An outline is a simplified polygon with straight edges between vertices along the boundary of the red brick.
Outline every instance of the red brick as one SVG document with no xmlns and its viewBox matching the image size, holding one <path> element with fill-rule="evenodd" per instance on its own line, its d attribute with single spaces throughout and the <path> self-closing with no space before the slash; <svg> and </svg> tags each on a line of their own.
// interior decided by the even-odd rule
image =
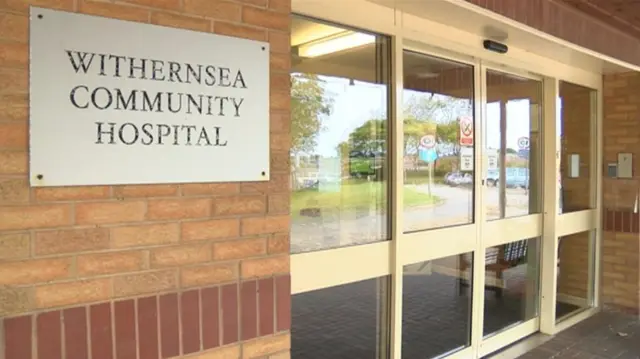
<svg viewBox="0 0 640 359">
<path fill-rule="evenodd" d="M 258 6 L 262 7 L 266 7 L 268 2 L 268 0 L 235 0 L 241 3 Z"/>
<path fill-rule="evenodd" d="M 2 12 L 4 13 L 0 13 L 0 38 L 18 41 L 23 42 L 27 42 L 28 36 L 28 25 L 29 21 L 27 16 L 6 13 Z"/>
<path fill-rule="evenodd" d="M 241 316 L 241 340 L 249 340 L 255 338 L 257 335 L 257 315 L 258 317 L 257 308 L 257 281 L 249 281 L 241 283 L 241 310 L 240 308 Z"/>
<path fill-rule="evenodd" d="M 122 0 L 122 1 L 137 5 L 148 7 L 164 9 L 171 10 L 180 10 L 181 6 L 181 0 Z"/>
<path fill-rule="evenodd" d="M 244 236 L 248 235 L 269 234 L 281 232 L 289 232 L 289 215 L 281 215 L 279 216 L 245 218 L 242 219 L 242 235 Z"/>
<path fill-rule="evenodd" d="M 22 316 L 18 317 L 8 318 L 4 319 L 4 342 L 5 346 L 4 351 L 5 359 L 23 359 L 32 357 L 32 316 Z"/>
<path fill-rule="evenodd" d="M 241 265 L 242 269 L 241 274 L 242 278 L 251 278 L 271 276 L 271 275 L 289 273 L 290 270 L 289 255 L 278 256 L 263 258 L 249 259 L 242 261 Z"/>
<path fill-rule="evenodd" d="M 232 281 L 238 279 L 238 274 L 237 263 L 233 262 L 227 262 L 225 263 L 211 263 L 203 265 L 184 267 L 180 269 L 181 275 L 181 285 L 186 288 L 222 283 Z"/>
<path fill-rule="evenodd" d="M 239 233 L 239 220 L 235 219 L 217 219 L 215 220 L 186 222 L 182 224 L 182 240 L 187 241 L 206 240 L 229 239 L 238 237 Z"/>
<path fill-rule="evenodd" d="M 270 29 L 288 31 L 290 24 L 290 20 L 288 14 L 265 10 L 253 7 L 244 7 L 242 10 L 242 21 L 248 24 Z"/>
<path fill-rule="evenodd" d="M 11 152 L 0 152 L 0 174 L 11 175 L 26 175 L 28 171 L 28 156 L 26 152 L 20 151 L 13 151 Z M 1 80 L 0 82 L 0 86 L 2 86 Z"/>
<path fill-rule="evenodd" d="M 182 340 L 183 355 L 194 353 L 200 350 L 200 313 L 199 290 L 193 290 L 182 293 L 181 304 Z"/>
<path fill-rule="evenodd" d="M 146 207 L 146 203 L 142 201 L 120 201 L 118 202 L 86 203 L 78 203 L 75 208 L 77 224 L 110 224 L 143 221 L 145 216 Z"/>
<path fill-rule="evenodd" d="M 288 14 L 291 10 L 291 1 L 293 0 L 269 0 L 269 8 L 278 11 L 286 12 Z"/>
<path fill-rule="evenodd" d="M 276 299 L 276 330 L 279 332 L 289 330 L 291 326 L 291 293 L 290 276 L 280 276 L 275 279 Z"/>
<path fill-rule="evenodd" d="M 171 197 L 177 195 L 178 191 L 178 185 L 164 184 L 159 185 L 140 185 L 120 186 L 114 187 L 114 197 L 119 198 L 136 198 L 159 197 Z"/>
<path fill-rule="evenodd" d="M 221 286 L 221 293 L 222 323 L 222 345 L 225 345 L 237 342 L 239 338 L 239 317 L 238 308 L 239 310 L 238 301 L 238 283 Z"/>
<path fill-rule="evenodd" d="M 64 319 L 64 329 L 65 347 L 66 359 L 86 359 L 88 356 L 88 341 L 87 318 L 86 307 L 74 307 L 63 311 Z"/>
<path fill-rule="evenodd" d="M 196 198 L 192 199 L 163 200 L 151 201 L 148 202 L 147 218 L 153 220 L 180 219 L 192 219 L 209 217 L 211 212 L 211 199 L 207 198 Z"/>
<path fill-rule="evenodd" d="M 30 198 L 30 189 L 28 179 L 24 178 L 4 178 L 0 180 L 0 205 L 11 204 L 11 205 L 18 204 L 25 204 L 29 202 Z"/>
<path fill-rule="evenodd" d="M 103 303 L 101 304 L 90 306 L 90 325 L 91 347 L 92 359 L 113 359 L 112 340 L 111 309 L 110 303 Z"/>
<path fill-rule="evenodd" d="M 97 200 L 110 198 L 111 194 L 110 188 L 105 186 L 91 187 L 86 187 L 83 186 L 79 187 L 60 187 L 36 188 L 34 192 L 36 200 L 41 202 L 64 201 Z"/>
<path fill-rule="evenodd" d="M 115 277 L 113 280 L 114 295 L 118 297 L 127 297 L 141 294 L 162 292 L 177 289 L 178 285 L 178 282 L 175 270 L 170 269 L 168 270 L 164 270 L 149 272 L 144 272 L 133 274 L 129 274 Z"/>
<path fill-rule="evenodd" d="M 54 9 L 72 11 L 74 7 L 74 0 L 2 0 L 0 3 L 0 9 L 5 9 L 14 12 L 28 13 L 29 6 L 44 7 Z"/>
<path fill-rule="evenodd" d="M 183 245 L 167 247 L 163 247 L 152 250 L 150 254 L 150 264 L 152 268 L 172 267 L 177 266 L 208 262 L 211 258 L 211 248 L 210 244 L 206 243 L 205 244 L 187 245 Z"/>
<path fill-rule="evenodd" d="M 27 229 L 32 229 L 50 227 L 48 228 L 63 226 L 71 224 L 71 207 L 65 203 L 58 205 L 24 206 L 0 207 L 0 231 L 6 230 Z"/>
<path fill-rule="evenodd" d="M 268 242 L 267 247 L 268 254 L 274 254 L 289 253 L 290 247 L 290 238 L 288 234 L 281 234 L 279 235 L 275 235 L 269 238 Z"/>
<path fill-rule="evenodd" d="M 135 303 L 133 299 L 115 302 L 114 305 L 115 331 L 115 337 L 116 357 L 119 359 L 136 359 L 137 353 L 136 331 L 135 324 Z"/>
<path fill-rule="evenodd" d="M 261 41 L 265 41 L 267 37 L 267 32 L 263 29 L 252 27 L 247 26 L 239 24 L 230 23 L 219 21 L 214 22 L 214 32 L 218 34 L 223 35 L 254 40 Z"/>
<path fill-rule="evenodd" d="M 179 241 L 179 232 L 180 230 L 179 223 L 170 223 L 166 224 L 140 225 L 112 228 L 111 233 L 111 237 L 112 245 L 117 248 L 157 245 L 176 243 Z"/>
<path fill-rule="evenodd" d="M 139 359 L 157 359 L 159 355 L 158 346 L 158 312 L 157 297 L 155 296 L 138 299 L 138 312 L 137 310 L 138 319 L 139 345 L 140 355 Z"/>
<path fill-rule="evenodd" d="M 4 123 L 0 122 L 0 148 L 15 150 L 23 150 L 27 148 L 28 140 L 27 124 L 20 122 L 8 122 Z M 0 41 L 0 67 L 3 60 L 2 55 L 2 44 Z"/>
<path fill-rule="evenodd" d="M 8 259 L 14 260 L 27 258 L 30 254 L 30 235 L 27 233 L 15 233 L 13 234 L 0 234 L 0 261 Z"/>
<path fill-rule="evenodd" d="M 78 256 L 76 260 L 76 265 L 78 276 L 88 276 L 108 274 L 137 271 L 144 269 L 144 252 L 140 251 L 124 251 L 120 252 L 116 252 L 95 254 Z"/>
<path fill-rule="evenodd" d="M 290 34 L 287 32 L 273 31 L 269 31 L 268 37 L 269 37 L 270 48 L 271 52 L 280 53 L 290 54 L 291 48 Z M 289 82 L 287 82 L 287 90 L 288 88 Z M 289 77 L 288 75 L 282 75 L 284 76 Z"/>
<path fill-rule="evenodd" d="M 265 213 L 266 205 L 266 197 L 259 195 L 242 195 L 238 196 L 217 198 L 214 202 L 214 214 L 222 216 L 227 215 L 237 215 L 260 214 Z"/>
<path fill-rule="evenodd" d="M 227 260 L 248 258 L 266 254 L 266 242 L 264 238 L 251 238 L 253 239 L 236 240 L 214 243 L 213 248 L 213 256 L 215 260 Z"/>
<path fill-rule="evenodd" d="M 238 193 L 239 189 L 238 184 L 232 183 L 208 183 L 204 184 L 182 184 L 182 194 L 185 196 L 199 196 L 204 195 L 211 196 L 224 195 L 228 195 Z"/>
<path fill-rule="evenodd" d="M 80 12 L 92 15 L 101 16 L 123 20 L 142 22 L 148 22 L 149 15 L 149 11 L 145 9 L 132 6 L 101 2 L 87 1 L 80 1 L 78 5 Z"/>
<path fill-rule="evenodd" d="M 22 93 L 28 91 L 28 72 L 22 69 L 18 69 L 0 68 L 0 91 L 7 93 Z"/>
<path fill-rule="evenodd" d="M 218 287 L 203 288 L 201 292 L 202 310 L 202 333 L 203 349 L 205 350 L 215 348 L 220 346 L 220 318 L 219 307 L 220 303 Z"/>
<path fill-rule="evenodd" d="M 95 302 L 109 299 L 111 295 L 112 282 L 110 278 L 105 278 L 101 279 L 89 280 L 54 284 L 40 286 L 35 288 L 35 294 L 36 304 L 38 308 L 46 308 L 85 303 Z"/>
<path fill-rule="evenodd" d="M 40 232 L 36 233 L 34 244 L 34 250 L 36 255 L 45 255 L 69 253 L 88 251 L 101 250 L 109 248 L 109 231 L 105 228 L 90 228 L 86 229 L 78 229 Z"/>
<path fill-rule="evenodd" d="M 273 194 L 268 196 L 268 210 L 269 214 L 289 214 L 290 210 L 290 194 Z"/>
<path fill-rule="evenodd" d="M 61 258 L 59 259 L 48 259 L 34 260 L 15 262 L 0 262 L 0 285 L 17 285 L 42 283 L 67 278 L 71 275 L 72 258 Z"/>
<path fill-rule="evenodd" d="M 160 296 L 159 300 L 160 308 L 160 332 L 161 354 L 163 358 L 167 358 L 179 355 L 179 338 L 178 299 L 177 294 L 173 293 Z"/>
<path fill-rule="evenodd" d="M 291 67 L 291 56 L 283 54 L 275 53 L 271 53 L 271 60 L 269 63 L 269 68 L 274 71 L 288 71 Z M 289 109 L 285 101 L 281 99 L 278 103 L 282 109 Z M 285 96 L 283 92 L 277 92 L 281 96 Z M 274 107 L 270 109 L 275 110 Z"/>
<path fill-rule="evenodd" d="M 53 311 L 50 312 L 39 314 L 36 321 L 37 325 L 37 350 L 39 359 L 62 359 L 62 347 L 61 324 L 61 318 L 60 311 Z"/>
<path fill-rule="evenodd" d="M 241 17 L 241 5 L 230 1 L 222 0 L 184 0 L 184 12 L 216 19 L 221 19 L 227 21 L 240 21 Z"/>
<path fill-rule="evenodd" d="M 258 306 L 258 313 L 259 327 L 258 336 L 262 337 L 263 336 L 274 334 L 274 325 L 275 321 L 274 314 L 274 298 L 275 300 L 274 282 L 274 278 L 267 278 L 259 281 L 258 284 L 258 297 L 259 301 Z"/>
<path fill-rule="evenodd" d="M 212 21 L 208 19 L 204 19 L 170 13 L 156 12 L 151 13 L 151 23 L 163 26 L 186 29 L 203 32 L 209 32 L 212 27 Z"/>
</svg>

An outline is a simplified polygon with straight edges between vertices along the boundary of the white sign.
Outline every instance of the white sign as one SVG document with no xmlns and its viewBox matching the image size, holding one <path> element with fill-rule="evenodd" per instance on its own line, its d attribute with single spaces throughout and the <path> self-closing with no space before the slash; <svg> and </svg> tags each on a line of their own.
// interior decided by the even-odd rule
<svg viewBox="0 0 640 359">
<path fill-rule="evenodd" d="M 459 120 L 460 132 L 459 137 L 460 135 L 460 146 L 473 146 L 473 119 L 470 117 L 461 117 Z"/>
<path fill-rule="evenodd" d="M 519 149 L 523 150 L 524 149 L 529 149 L 530 145 L 530 141 L 528 137 L 520 137 L 517 142 L 518 144 Z"/>
<path fill-rule="evenodd" d="M 199 182 L 256 181 L 269 179 L 269 43 L 190 31 L 31 7 L 30 44 L 30 175 L 32 186 L 47 186 Z"/>
<path fill-rule="evenodd" d="M 430 149 L 436 146 L 436 140 L 434 135 L 424 135 L 420 140 L 420 146 L 427 149 Z"/>
<path fill-rule="evenodd" d="M 473 148 L 471 147 L 461 147 L 460 150 L 460 170 L 463 171 L 472 171 L 474 167 L 474 157 Z"/>
<path fill-rule="evenodd" d="M 487 149 L 487 164 L 488 170 L 494 170 L 498 169 L 498 154 L 497 150 L 493 149 Z"/>
</svg>

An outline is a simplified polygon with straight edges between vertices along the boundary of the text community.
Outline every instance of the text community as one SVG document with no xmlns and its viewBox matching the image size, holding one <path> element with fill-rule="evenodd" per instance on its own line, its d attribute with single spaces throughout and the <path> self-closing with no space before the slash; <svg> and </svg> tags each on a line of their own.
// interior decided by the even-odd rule
<svg viewBox="0 0 640 359">
<path fill-rule="evenodd" d="M 242 116 L 245 98 L 226 94 L 224 89 L 248 89 L 242 70 L 218 66 L 186 63 L 99 53 L 66 50 L 69 62 L 76 74 L 116 78 L 125 81 L 136 81 L 140 86 L 95 86 L 79 83 L 70 89 L 69 100 L 72 106 L 79 110 L 115 111 L 112 117 L 114 121 L 105 122 L 95 121 L 95 144 L 202 146 L 226 146 L 227 142 L 224 138 L 224 128 L 212 121 L 211 125 L 194 124 L 187 120 L 193 116 L 202 116 L 212 118 L 236 118 Z M 164 124 L 155 122 L 118 122 L 117 120 L 125 112 L 141 112 L 167 114 L 174 114 L 182 120 Z M 155 81 L 179 84 L 189 84 L 213 89 L 205 93 L 190 93 L 178 91 L 154 91 L 143 86 Z"/>
</svg>

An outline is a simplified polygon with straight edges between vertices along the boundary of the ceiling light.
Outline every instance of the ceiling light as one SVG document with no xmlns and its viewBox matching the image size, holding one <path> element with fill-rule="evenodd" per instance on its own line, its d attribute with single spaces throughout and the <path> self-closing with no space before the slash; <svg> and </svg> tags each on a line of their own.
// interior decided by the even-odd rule
<svg viewBox="0 0 640 359">
<path fill-rule="evenodd" d="M 316 57 L 346 50 L 374 43 L 375 41 L 375 36 L 362 33 L 358 33 L 349 31 L 340 34 L 298 46 L 298 55 L 302 57 Z"/>
</svg>

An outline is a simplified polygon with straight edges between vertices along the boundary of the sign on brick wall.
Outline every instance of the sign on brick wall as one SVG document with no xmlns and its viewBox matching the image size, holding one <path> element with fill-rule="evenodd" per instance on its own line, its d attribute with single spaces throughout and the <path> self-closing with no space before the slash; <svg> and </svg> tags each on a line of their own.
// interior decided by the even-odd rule
<svg viewBox="0 0 640 359">
<path fill-rule="evenodd" d="M 32 186 L 55 186 L 197 182 L 257 181 L 269 179 L 269 43 L 38 8 L 31 8 L 30 32 L 30 176 Z"/>
</svg>

